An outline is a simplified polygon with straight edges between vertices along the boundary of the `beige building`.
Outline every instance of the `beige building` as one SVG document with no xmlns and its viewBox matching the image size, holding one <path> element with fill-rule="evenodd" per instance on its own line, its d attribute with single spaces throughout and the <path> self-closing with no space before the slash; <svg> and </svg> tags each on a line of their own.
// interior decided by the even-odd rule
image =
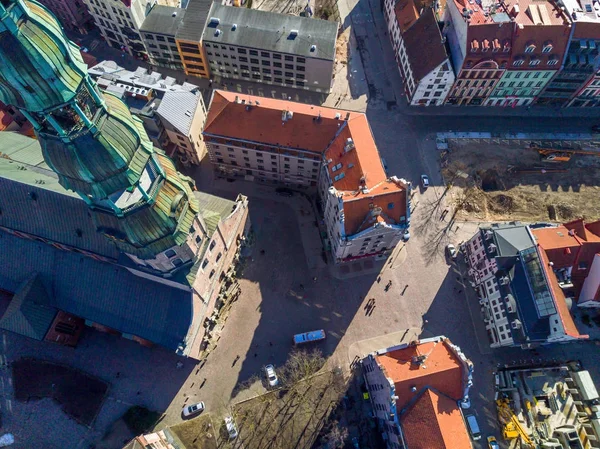
<svg viewBox="0 0 600 449">
<path fill-rule="evenodd" d="M 260 97 L 244 96 L 217 90 L 213 94 L 203 133 L 210 159 L 218 173 L 228 176 L 244 177 L 249 180 L 282 184 L 318 192 L 324 209 L 324 216 L 332 257 L 338 263 L 371 256 L 386 257 L 404 236 L 410 222 L 408 183 L 401 179 L 386 175 L 365 114 Z"/>
<path fill-rule="evenodd" d="M 212 2 L 209 0 L 190 0 L 187 7 L 183 20 L 178 29 L 175 37 L 179 52 L 186 75 L 190 75 L 205 78 L 210 77 L 210 72 L 205 53 L 201 41 L 204 28 Z"/>
<path fill-rule="evenodd" d="M 163 125 L 170 142 L 177 147 L 177 157 L 184 166 L 198 165 L 205 154 L 206 150 L 202 135 L 202 129 L 206 116 L 206 110 L 200 90 L 189 91 L 166 92 L 156 111 Z"/>
</svg>

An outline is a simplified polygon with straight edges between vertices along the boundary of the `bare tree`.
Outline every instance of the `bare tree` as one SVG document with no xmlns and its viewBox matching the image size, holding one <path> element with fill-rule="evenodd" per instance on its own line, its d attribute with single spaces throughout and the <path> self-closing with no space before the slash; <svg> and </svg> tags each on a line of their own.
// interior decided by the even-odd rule
<svg viewBox="0 0 600 449">
<path fill-rule="evenodd" d="M 328 447 L 334 449 L 342 449 L 348 439 L 349 435 L 348 429 L 336 420 L 330 423 L 328 432 L 323 436 L 323 441 L 326 441 L 328 443 Z"/>
<path fill-rule="evenodd" d="M 320 370 L 326 362 L 322 355 L 321 351 L 316 349 L 311 351 L 300 350 L 296 350 L 291 353 L 286 363 L 281 369 L 279 375 L 281 381 L 283 385 L 291 386 L 301 380 L 314 374 Z"/>
</svg>

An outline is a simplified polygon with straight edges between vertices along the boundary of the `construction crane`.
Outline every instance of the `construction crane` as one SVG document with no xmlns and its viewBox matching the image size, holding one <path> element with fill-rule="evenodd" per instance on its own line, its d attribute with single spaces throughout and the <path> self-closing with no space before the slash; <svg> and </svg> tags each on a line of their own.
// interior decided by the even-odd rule
<svg viewBox="0 0 600 449">
<path fill-rule="evenodd" d="M 536 446 L 533 441 L 529 436 L 510 407 L 508 399 L 499 399 L 495 402 L 497 403 L 498 417 L 500 422 L 504 427 L 502 432 L 504 440 L 510 440 L 519 439 L 523 446 L 532 448 Z"/>
</svg>

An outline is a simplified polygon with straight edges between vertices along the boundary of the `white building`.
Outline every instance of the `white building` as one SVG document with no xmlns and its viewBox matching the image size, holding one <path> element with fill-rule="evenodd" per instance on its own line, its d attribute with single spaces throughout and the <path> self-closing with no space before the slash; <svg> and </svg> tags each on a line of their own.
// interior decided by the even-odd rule
<svg viewBox="0 0 600 449">
<path fill-rule="evenodd" d="M 144 58 L 147 53 L 139 29 L 154 4 L 166 5 L 175 7 L 179 6 L 179 0 L 83 0 L 86 4 L 89 11 L 107 43 L 116 49 L 120 49 L 135 57 Z"/>
<path fill-rule="evenodd" d="M 427 6 L 421 14 L 415 10 L 413 3 L 407 0 L 384 0 L 384 10 L 388 31 L 400 73 L 403 79 L 408 102 L 412 105 L 442 105 L 446 98 L 455 80 L 455 76 L 452 67 L 445 45 L 445 41 L 440 30 L 434 10 Z"/>
<path fill-rule="evenodd" d="M 481 228 L 478 233 L 462 246 L 469 268 L 468 272 L 471 282 L 478 296 L 491 347 L 514 346 L 529 348 L 542 344 L 565 342 L 587 338 L 587 335 L 580 335 L 571 316 L 565 295 L 553 270 L 546 253 L 537 243 L 535 238 L 527 226 L 515 222 L 504 225 L 493 225 L 488 228 Z"/>
<path fill-rule="evenodd" d="M 310 190 L 318 190 L 321 200 L 331 253 L 336 263 L 369 256 L 387 257 L 404 235 L 410 223 L 409 188 L 407 181 L 386 175 L 365 114 L 261 97 L 256 97 L 215 90 L 209 109 L 203 133 L 209 155 L 216 171 L 224 176 L 236 176 L 261 182 L 272 182 Z"/>
</svg>

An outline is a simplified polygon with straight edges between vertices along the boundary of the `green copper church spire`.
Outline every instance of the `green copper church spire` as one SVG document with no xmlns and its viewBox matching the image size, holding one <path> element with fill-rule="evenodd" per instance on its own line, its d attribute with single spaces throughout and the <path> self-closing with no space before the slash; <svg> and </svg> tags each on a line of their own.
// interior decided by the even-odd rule
<svg viewBox="0 0 600 449">
<path fill-rule="evenodd" d="M 177 172 L 171 160 L 152 145 L 139 119 L 131 115 L 126 105 L 114 95 L 101 93 L 89 76 L 77 46 L 68 39 L 53 14 L 38 2 L 26 0 L 0 0 L 0 100 L 19 109 L 34 126 L 47 164 L 57 173 L 61 185 L 78 193 L 90 207 L 98 230 L 116 242 L 120 249 L 141 265 L 148 263 L 155 269 L 160 265 L 151 263 L 160 253 L 170 250 L 175 251 L 188 240 L 198 213 L 198 203 L 192 192 L 193 181 Z"/>
</svg>

